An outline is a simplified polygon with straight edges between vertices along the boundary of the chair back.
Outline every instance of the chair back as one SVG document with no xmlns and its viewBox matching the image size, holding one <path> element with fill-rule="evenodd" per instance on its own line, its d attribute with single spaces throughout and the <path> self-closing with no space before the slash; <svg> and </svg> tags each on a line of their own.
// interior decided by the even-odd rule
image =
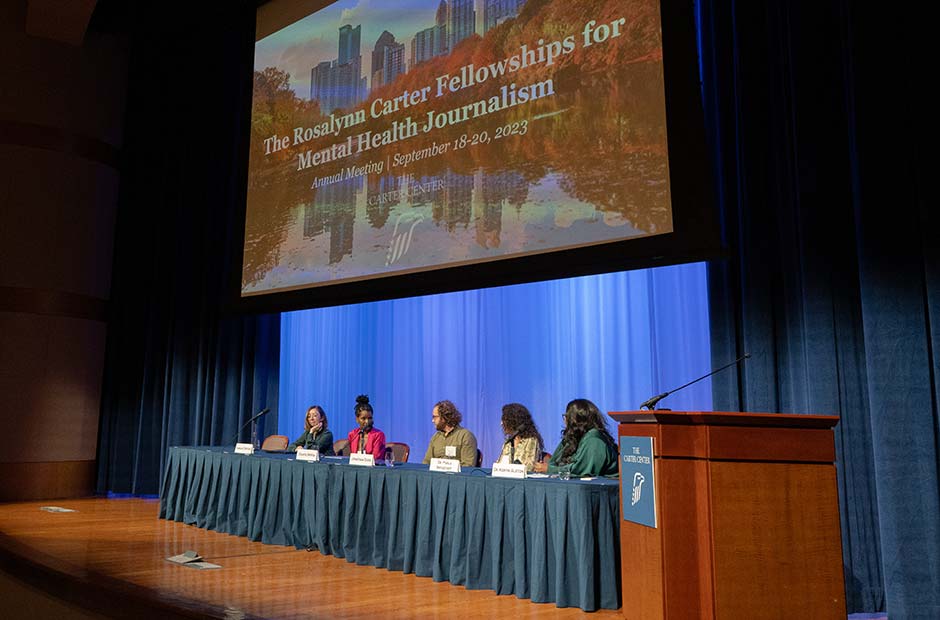
<svg viewBox="0 0 940 620">
<path fill-rule="evenodd" d="M 341 439 L 333 443 L 333 450 L 335 455 L 340 456 L 350 456 L 350 450 L 349 443 L 348 439 Z"/>
<path fill-rule="evenodd" d="M 399 442 L 386 442 L 386 449 L 391 449 L 394 461 L 398 463 L 404 463 L 408 462 L 410 453 L 410 448 L 408 444 Z"/>
<path fill-rule="evenodd" d="M 477 456 L 476 467 L 482 467 L 483 461 L 483 456 L 482 452 L 479 448 L 477 451 Z"/>
<path fill-rule="evenodd" d="M 269 435 L 264 441 L 261 446 L 261 451 L 270 451 L 274 452 L 283 451 L 289 446 L 289 437 L 282 435 Z"/>
</svg>

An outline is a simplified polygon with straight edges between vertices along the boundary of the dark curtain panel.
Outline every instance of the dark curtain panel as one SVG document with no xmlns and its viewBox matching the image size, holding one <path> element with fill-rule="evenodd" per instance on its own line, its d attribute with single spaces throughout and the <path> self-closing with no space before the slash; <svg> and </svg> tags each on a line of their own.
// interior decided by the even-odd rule
<svg viewBox="0 0 940 620">
<path fill-rule="evenodd" d="M 939 618 L 940 610 L 940 502 L 938 498 L 938 386 L 940 313 L 936 216 L 927 208 L 925 158 L 928 121 L 922 85 L 927 55 L 926 19 L 907 8 L 835 0 L 763 3 L 704 0 L 699 5 L 704 98 L 726 240 L 734 255 L 729 261 L 710 264 L 713 362 L 722 364 L 745 351 L 754 355 L 739 372 L 720 375 L 714 382 L 715 409 L 838 414 L 837 445 L 847 602 L 850 611 L 886 610 L 891 618 Z"/>
<path fill-rule="evenodd" d="M 265 406 L 273 408 L 265 422 L 270 432 L 276 432 L 279 316 L 240 316 L 224 310 L 239 271 L 248 113 L 250 105 L 254 7 L 240 2 L 213 16 L 176 5 L 128 8 L 125 16 L 132 40 L 123 172 L 117 233 L 99 447 L 99 492 L 157 493 L 168 446 L 232 443 L 241 424 Z"/>
</svg>

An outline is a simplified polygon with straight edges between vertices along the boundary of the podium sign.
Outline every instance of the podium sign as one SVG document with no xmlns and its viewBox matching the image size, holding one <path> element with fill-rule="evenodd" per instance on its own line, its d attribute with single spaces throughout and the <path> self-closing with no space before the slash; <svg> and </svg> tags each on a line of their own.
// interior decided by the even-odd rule
<svg viewBox="0 0 940 620">
<path fill-rule="evenodd" d="M 653 464 L 653 437 L 621 436 L 620 440 L 622 516 L 624 521 L 629 521 L 653 528 L 657 527 L 654 471 Z"/>
</svg>

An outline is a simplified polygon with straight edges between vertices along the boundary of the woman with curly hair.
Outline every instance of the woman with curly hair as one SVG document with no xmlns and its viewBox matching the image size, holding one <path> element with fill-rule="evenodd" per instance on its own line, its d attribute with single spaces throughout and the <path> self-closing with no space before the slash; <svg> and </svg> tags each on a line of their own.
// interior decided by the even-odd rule
<svg viewBox="0 0 940 620">
<path fill-rule="evenodd" d="M 502 406 L 502 429 L 506 437 L 498 463 L 517 463 L 525 465 L 527 471 L 532 471 L 534 464 L 541 460 L 544 449 L 544 443 L 528 409 L 519 403 L 512 403 Z"/>
<path fill-rule="evenodd" d="M 605 420 L 595 404 L 585 399 L 575 399 L 568 403 L 564 416 L 565 424 L 561 440 L 547 465 L 543 463 L 537 463 L 533 470 L 541 472 L 556 473 L 562 470 L 569 471 L 571 476 L 579 477 L 594 476 L 614 476 L 618 474 L 618 457 L 616 443 L 607 428 Z"/>
<path fill-rule="evenodd" d="M 354 410 L 358 426 L 350 431 L 348 435 L 349 448 L 351 453 L 359 453 L 372 454 L 377 462 L 385 458 L 385 447 L 386 441 L 384 433 L 373 426 L 373 409 L 369 401 L 369 396 L 361 395 L 356 398 L 356 405 Z"/>
<path fill-rule="evenodd" d="M 299 448 L 312 449 L 317 449 L 322 456 L 328 456 L 333 455 L 333 434 L 328 429 L 327 417 L 323 409 L 318 404 L 308 408 L 305 418 L 305 431 L 291 446 L 291 450 L 295 451 Z"/>
</svg>

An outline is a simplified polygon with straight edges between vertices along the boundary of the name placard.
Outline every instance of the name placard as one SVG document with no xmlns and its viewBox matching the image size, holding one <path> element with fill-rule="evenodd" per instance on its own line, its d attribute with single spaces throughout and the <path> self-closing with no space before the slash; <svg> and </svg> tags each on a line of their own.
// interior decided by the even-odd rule
<svg viewBox="0 0 940 620">
<path fill-rule="evenodd" d="M 299 448 L 296 452 L 296 460 L 301 461 L 305 461 L 316 462 L 320 461 L 320 452 L 316 449 L 309 449 Z"/>
<path fill-rule="evenodd" d="M 449 473 L 461 473 L 461 468 L 460 461 L 456 459 L 440 458 L 432 458 L 430 462 L 430 471 Z"/>
<path fill-rule="evenodd" d="M 371 454 L 358 453 L 354 453 L 350 455 L 349 464 L 355 466 L 374 467 L 374 456 Z"/>
<path fill-rule="evenodd" d="M 524 464 L 509 464 L 496 462 L 492 465 L 492 476 L 496 477 L 522 479 L 526 479 L 526 468 Z"/>
<path fill-rule="evenodd" d="M 235 448 L 235 453 L 238 454 L 248 455 L 252 455 L 254 451 L 254 446 L 250 443 L 236 443 Z"/>
</svg>

